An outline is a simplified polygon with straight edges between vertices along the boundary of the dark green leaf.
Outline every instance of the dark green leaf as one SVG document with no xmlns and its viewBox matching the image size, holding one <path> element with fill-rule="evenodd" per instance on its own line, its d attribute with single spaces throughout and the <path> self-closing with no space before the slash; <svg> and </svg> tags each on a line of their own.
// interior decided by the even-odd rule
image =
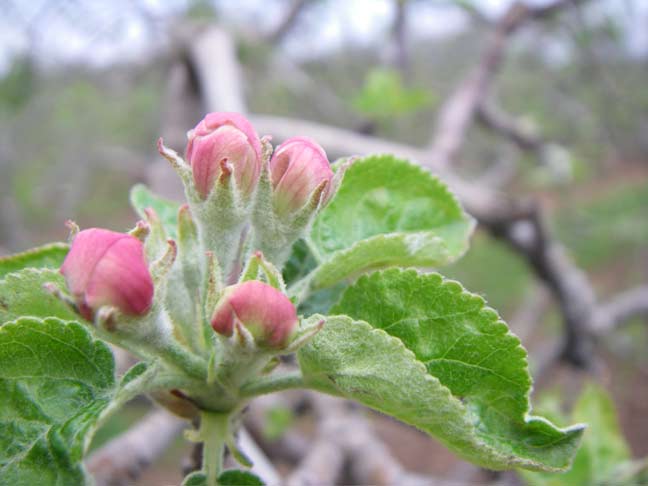
<svg viewBox="0 0 648 486">
<path fill-rule="evenodd" d="M 218 484 L 221 486 L 264 486 L 263 481 L 257 476 L 249 471 L 237 470 L 225 470 L 218 478 Z"/>
<path fill-rule="evenodd" d="M 457 282 L 445 281 L 437 274 L 422 275 L 413 270 L 405 271 L 393 269 L 363 277 L 349 287 L 331 313 L 346 314 L 359 321 L 329 320 L 310 345 L 300 353 L 300 359 L 310 378 L 321 389 L 355 399 L 367 405 L 392 415 L 435 436 L 460 455 L 482 466 L 494 469 L 518 467 L 540 470 L 563 470 L 568 467 L 578 446 L 582 425 L 560 430 L 544 419 L 530 416 L 528 397 L 531 381 L 527 370 L 526 352 L 493 310 L 485 307 L 483 299 L 467 292 Z M 363 321 L 371 323 L 376 329 L 370 333 Z"/>
<path fill-rule="evenodd" d="M 104 343 L 93 339 L 84 327 L 76 323 L 66 323 L 58 319 L 23 318 L 0 327 L 0 481 L 7 485 L 76 485 L 85 483 L 85 475 L 80 462 L 93 432 L 96 421 L 108 404 L 114 389 L 114 364 L 111 352 Z"/>
</svg>

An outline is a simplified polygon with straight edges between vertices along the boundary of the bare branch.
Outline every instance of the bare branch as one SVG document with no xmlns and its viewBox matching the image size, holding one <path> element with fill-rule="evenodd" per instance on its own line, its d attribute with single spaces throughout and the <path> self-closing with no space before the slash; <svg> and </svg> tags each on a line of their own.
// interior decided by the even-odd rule
<svg viewBox="0 0 648 486">
<path fill-rule="evenodd" d="M 273 32 L 268 35 L 266 39 L 269 44 L 277 44 L 281 43 L 297 21 L 305 6 L 309 3 L 308 0 L 293 0 L 287 12 Z"/>
<path fill-rule="evenodd" d="M 408 0 L 393 0 L 395 12 L 391 30 L 391 38 L 387 44 L 386 61 L 399 71 L 403 77 L 406 77 L 409 71 L 409 58 L 407 48 L 407 6 Z"/>
<path fill-rule="evenodd" d="M 516 120 L 497 107 L 491 102 L 483 102 L 478 106 L 477 117 L 478 121 L 488 128 L 514 143 L 522 150 L 540 153 L 544 147 L 545 141 L 540 135 L 522 125 Z"/>
<path fill-rule="evenodd" d="M 190 43 L 189 50 L 199 83 L 204 105 L 211 111 L 228 111 L 246 113 L 245 99 L 243 95 L 243 84 L 234 43 L 230 34 L 220 27 L 212 25 Z"/>
<path fill-rule="evenodd" d="M 242 451 L 246 454 L 253 464 L 251 471 L 262 478 L 266 484 L 281 484 L 281 477 L 271 462 L 246 429 L 242 426 L 238 433 L 239 445 Z"/>
<path fill-rule="evenodd" d="M 599 306 L 594 324 L 594 332 L 598 335 L 607 333 L 637 317 L 648 318 L 648 284 L 629 290 L 618 295 L 609 301 Z"/>
<path fill-rule="evenodd" d="M 146 415 L 140 422 L 121 435 L 113 439 L 90 456 L 87 462 L 88 469 L 94 477 L 97 486 L 114 486 L 131 484 L 152 462 L 164 452 L 169 445 L 185 426 L 186 422 L 174 416 L 163 410 L 155 410 Z"/>
<path fill-rule="evenodd" d="M 287 484 L 291 486 L 297 486 L 313 484 L 337 484 L 341 478 L 345 465 L 350 467 L 348 473 L 353 484 L 391 485 L 396 484 L 410 486 L 434 485 L 438 482 L 432 477 L 408 473 L 393 456 L 386 446 L 374 433 L 370 423 L 358 407 L 346 401 L 320 394 L 311 396 L 319 418 L 319 424 L 317 438 L 300 464 L 288 479 Z"/>
<path fill-rule="evenodd" d="M 432 160 L 438 165 L 444 167 L 449 165 L 455 160 L 462 145 L 467 131 L 474 120 L 477 109 L 481 103 L 486 98 L 493 80 L 502 65 L 508 41 L 512 34 L 529 21 L 543 19 L 555 14 L 563 8 L 579 0 L 559 0 L 543 7 L 531 7 L 516 1 L 501 18 L 497 23 L 490 40 L 476 68 L 468 74 L 455 91 L 450 96 L 440 109 L 428 149 Z"/>
</svg>

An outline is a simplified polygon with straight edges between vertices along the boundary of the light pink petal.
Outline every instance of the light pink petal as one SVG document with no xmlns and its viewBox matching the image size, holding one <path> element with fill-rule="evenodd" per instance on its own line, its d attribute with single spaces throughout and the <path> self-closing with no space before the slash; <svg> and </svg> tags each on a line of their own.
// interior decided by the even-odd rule
<svg viewBox="0 0 648 486">
<path fill-rule="evenodd" d="M 139 240 L 129 235 L 125 235 L 109 248 L 94 269 L 90 277 L 86 291 L 86 302 L 91 308 L 96 310 L 103 305 L 113 305 L 126 314 L 133 315 L 141 315 L 146 313 L 151 307 L 154 291 L 153 284 L 144 255 L 143 246 Z"/>
<path fill-rule="evenodd" d="M 79 232 L 76 236 L 73 241 L 69 252 L 62 265 L 60 271 L 65 278 L 68 287 L 74 296 L 79 296 L 85 293 L 88 281 L 95 267 L 100 260 L 111 246 L 128 235 L 97 228 L 92 228 Z"/>
</svg>

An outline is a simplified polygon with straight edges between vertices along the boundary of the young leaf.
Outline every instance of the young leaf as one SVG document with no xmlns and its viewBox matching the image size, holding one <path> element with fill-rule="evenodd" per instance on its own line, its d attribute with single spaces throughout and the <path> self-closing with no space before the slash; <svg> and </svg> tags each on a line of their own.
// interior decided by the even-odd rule
<svg viewBox="0 0 648 486">
<path fill-rule="evenodd" d="M 227 470 L 220 474 L 217 480 L 219 486 L 264 486 L 263 481 L 257 476 L 249 471 L 237 470 Z M 201 471 L 190 473 L 183 481 L 182 486 L 207 486 L 207 476 Z"/>
<path fill-rule="evenodd" d="M 49 269 L 26 268 L 18 272 L 6 275 L 4 279 L 0 280 L 0 326 L 6 322 L 14 320 L 22 316 L 44 317 L 57 317 L 64 320 L 75 320 L 80 319 L 70 308 L 43 288 L 44 283 L 52 282 L 62 289 L 66 288 L 65 282 L 62 275 L 57 270 Z"/>
<path fill-rule="evenodd" d="M 147 208 L 153 208 L 159 217 L 168 236 L 175 240 L 177 236 L 177 220 L 178 210 L 180 206 L 178 202 L 163 198 L 155 194 L 142 184 L 138 184 L 133 186 L 130 192 L 130 201 L 132 206 L 141 218 L 146 218 L 144 211 Z"/>
<path fill-rule="evenodd" d="M 80 462 L 92 434 L 95 422 L 109 403 L 114 386 L 114 364 L 111 352 L 105 344 L 92 338 L 87 330 L 77 323 L 66 323 L 58 319 L 21 318 L 0 328 L 0 476 L 2 484 L 23 485 L 33 484 L 44 485 L 83 484 L 86 478 Z"/>
<path fill-rule="evenodd" d="M 334 198 L 316 219 L 309 239 L 321 263 L 312 277 L 311 286 L 314 290 L 330 286 L 344 279 L 357 276 L 365 271 L 392 266 L 410 266 L 429 267 L 443 265 L 460 257 L 466 250 L 475 223 L 464 211 L 445 185 L 433 175 L 416 165 L 389 155 L 375 155 L 356 161 L 345 173 L 343 181 Z"/>
<path fill-rule="evenodd" d="M 591 382 L 585 388 L 574 407 L 572 414 L 572 420 L 587 422 L 589 426 L 583 438 L 582 445 L 575 457 L 572 468 L 564 474 L 555 474 L 521 471 L 522 475 L 531 486 L 559 486 L 567 484 L 571 486 L 582 486 L 612 484 L 629 486 L 640 483 L 634 475 L 642 472 L 641 467 L 631 461 L 631 454 L 629 448 L 622 435 L 617 419 L 614 404 L 604 389 Z M 637 471 L 632 471 L 634 465 Z M 631 474 L 624 474 L 627 470 Z"/>
<path fill-rule="evenodd" d="M 265 483 L 256 475 L 250 471 L 246 471 L 233 469 L 231 470 L 227 470 L 220 474 L 218 478 L 218 482 L 219 486 L 264 486 Z"/>
<path fill-rule="evenodd" d="M 58 268 L 62 263 L 70 247 L 65 243 L 59 243 L 57 242 L 31 249 L 24 252 L 8 256 L 0 257 L 0 279 L 10 273 L 19 271 L 25 268 Z"/>
<path fill-rule="evenodd" d="M 348 289 L 331 312 L 348 314 L 355 322 L 342 317 L 329 319 L 322 330 L 300 354 L 300 361 L 309 379 L 320 389 L 345 396 L 394 416 L 435 436 L 460 455 L 482 466 L 493 469 L 520 467 L 531 469 L 556 471 L 568 468 L 579 442 L 582 425 L 560 430 L 544 419 L 528 415 L 530 383 L 525 351 L 493 310 L 486 308 L 481 298 L 467 292 L 457 283 L 444 280 L 437 274 L 421 275 L 414 271 L 404 271 L 393 269 L 363 277 Z M 368 321 L 376 329 L 370 332 L 370 326 L 361 321 Z"/>
</svg>

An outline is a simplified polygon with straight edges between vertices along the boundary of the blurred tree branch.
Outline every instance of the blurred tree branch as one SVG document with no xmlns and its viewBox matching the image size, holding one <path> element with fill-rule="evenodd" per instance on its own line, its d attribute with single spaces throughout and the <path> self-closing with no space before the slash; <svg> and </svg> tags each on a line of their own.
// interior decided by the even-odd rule
<svg viewBox="0 0 648 486">
<path fill-rule="evenodd" d="M 163 410 L 156 410 L 149 413 L 134 426 L 112 440 L 92 454 L 87 461 L 88 470 L 93 476 L 97 486 L 124 486 L 132 483 L 167 447 L 176 437 L 185 426 L 185 421 Z"/>
<path fill-rule="evenodd" d="M 270 34 L 266 36 L 266 40 L 269 44 L 274 45 L 280 44 L 295 25 L 304 9 L 312 0 L 293 0 L 287 11 L 274 30 Z"/>
</svg>

